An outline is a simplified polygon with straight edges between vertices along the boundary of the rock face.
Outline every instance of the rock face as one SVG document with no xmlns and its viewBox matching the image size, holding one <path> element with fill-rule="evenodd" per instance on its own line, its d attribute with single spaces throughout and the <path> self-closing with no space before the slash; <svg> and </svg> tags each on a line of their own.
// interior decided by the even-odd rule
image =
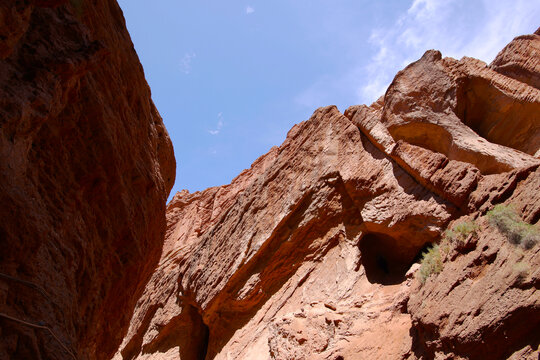
<svg viewBox="0 0 540 360">
<path fill-rule="evenodd" d="M 114 0 L 79 1 L 75 0 L 33 0 L 29 1 L 2 1 L 0 7 L 0 210 L 0 359 L 104 359 L 113 356 L 126 331 L 136 302 L 158 262 L 166 229 L 165 208 L 166 199 L 174 181 L 175 163 L 172 146 L 160 117 L 150 98 L 150 91 L 125 26 L 121 10 Z"/>
<path fill-rule="evenodd" d="M 423 287 L 417 281 L 410 290 L 410 299 L 408 303 L 408 311 L 411 315 L 413 324 L 413 352 L 426 358 L 500 359 L 504 358 L 523 359 L 537 359 L 539 355 L 540 307 L 540 245 L 524 252 L 509 243 L 507 239 L 488 225 L 486 220 L 483 216 L 477 222 L 480 227 L 478 238 L 469 240 L 462 248 L 448 255 L 442 272 L 435 277 L 429 278 Z M 525 183 L 518 188 L 526 192 L 537 191 L 538 187 L 529 189 Z M 536 180 L 540 174 L 536 173 Z"/>
<path fill-rule="evenodd" d="M 139 300 L 127 334 L 114 359 L 357 359 L 536 358 L 540 339 L 540 245 L 521 252 L 488 224 L 484 214 L 497 203 L 512 204 L 526 221 L 537 224 L 540 218 L 540 157 L 540 91 L 538 87 L 540 33 L 533 34 L 517 38 L 501 52 L 490 66 L 472 58 L 450 59 L 433 50 L 397 74 L 384 97 L 370 106 L 352 106 L 342 115 L 334 106 L 317 109 L 310 119 L 293 127 L 282 145 L 272 149 L 227 185 L 192 194 L 180 191 L 167 206 L 167 236 L 158 267 Z M 478 235 L 455 247 L 443 260 L 443 271 L 422 285 L 415 275 L 422 250 L 440 240 L 446 228 L 462 218 L 478 221 Z M 516 262 L 526 263 L 530 271 L 515 273 Z"/>
</svg>

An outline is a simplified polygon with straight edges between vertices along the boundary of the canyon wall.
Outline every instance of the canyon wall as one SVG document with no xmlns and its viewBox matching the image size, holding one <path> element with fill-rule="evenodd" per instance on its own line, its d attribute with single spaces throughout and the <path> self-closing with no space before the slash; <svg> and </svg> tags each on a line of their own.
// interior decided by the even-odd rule
<svg viewBox="0 0 540 360">
<path fill-rule="evenodd" d="M 165 203 L 175 178 L 175 163 L 172 146 L 162 121 L 151 99 L 149 87 L 127 31 L 121 10 L 114 0 L 32 0 L 28 1 L 2 1 L 0 7 L 0 204 L 0 359 L 107 359 L 114 354 L 125 333 L 136 302 L 159 260 L 166 228 Z"/>
<path fill-rule="evenodd" d="M 159 264 L 138 302 L 127 334 L 114 359 L 482 359 L 537 359 L 540 339 L 540 245 L 524 248 L 512 243 L 488 221 L 487 212 L 497 204 L 509 204 L 537 232 L 540 215 L 540 86 L 540 32 L 515 38 L 489 66 L 477 59 L 446 59 L 433 49 L 398 73 L 384 96 L 370 106 L 352 106 L 342 114 L 333 106 L 317 109 L 310 119 L 294 126 L 281 146 L 273 148 L 229 184 L 192 194 L 185 190 L 176 194 L 167 207 L 167 232 Z M 474 219 L 475 230 L 460 241 L 448 244 L 440 258 L 440 269 L 422 281 L 418 274 L 422 252 L 443 238 L 445 230 Z"/>
<path fill-rule="evenodd" d="M 515 38 L 489 65 L 471 58 L 450 59 L 432 50 L 397 74 L 384 96 L 370 106 L 352 106 L 342 114 L 333 106 L 317 109 L 310 119 L 294 126 L 281 146 L 273 148 L 227 185 L 192 193 L 179 191 L 165 209 L 166 198 L 174 182 L 175 162 L 171 142 L 154 104 L 119 8 L 114 0 L 31 0 L 0 3 L 0 246 L 0 359 L 19 359 L 537 359 L 540 352 L 540 246 L 537 241 L 540 210 L 540 32 Z M 532 242 L 522 246 L 493 224 L 490 211 L 498 204 L 508 205 L 532 235 Z M 424 279 L 419 263 L 424 251 L 440 241 L 439 267 Z M 474 229 L 459 241 L 447 242 L 449 229 L 474 221 Z"/>
</svg>

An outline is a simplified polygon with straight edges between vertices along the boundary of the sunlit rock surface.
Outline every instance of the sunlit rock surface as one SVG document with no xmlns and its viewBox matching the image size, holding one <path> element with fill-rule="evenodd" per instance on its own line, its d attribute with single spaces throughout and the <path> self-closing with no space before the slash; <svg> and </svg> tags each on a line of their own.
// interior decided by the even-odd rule
<svg viewBox="0 0 540 360">
<path fill-rule="evenodd" d="M 309 120 L 294 126 L 281 146 L 273 148 L 227 185 L 192 194 L 179 191 L 167 207 L 168 228 L 159 265 L 139 300 L 127 334 L 114 359 L 364 359 L 537 358 L 540 335 L 539 246 L 521 253 L 486 222 L 485 213 L 497 203 L 511 203 L 526 221 L 535 224 L 540 218 L 540 181 L 538 152 L 540 145 L 540 91 L 537 86 L 539 33 L 516 38 L 490 66 L 478 60 L 442 58 L 440 53 L 432 50 L 397 74 L 384 97 L 370 106 L 351 106 L 343 115 L 333 106 L 317 109 Z M 447 227 L 462 217 L 479 222 L 478 236 L 443 259 L 444 270 L 421 285 L 416 277 L 421 250 L 440 239 Z M 528 262 L 531 272 L 517 279 L 512 262 Z"/>
</svg>

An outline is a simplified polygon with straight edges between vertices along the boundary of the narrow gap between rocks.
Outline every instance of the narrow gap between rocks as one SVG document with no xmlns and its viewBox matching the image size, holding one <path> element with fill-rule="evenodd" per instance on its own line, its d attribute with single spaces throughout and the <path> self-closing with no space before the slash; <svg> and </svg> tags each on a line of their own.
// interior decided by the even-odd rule
<svg viewBox="0 0 540 360">
<path fill-rule="evenodd" d="M 167 324 L 159 328 L 159 334 L 150 342 L 142 346 L 138 355 L 145 356 L 149 354 L 162 353 L 168 353 L 168 356 L 178 356 L 183 360 L 205 360 L 208 352 L 209 338 L 210 331 L 208 326 L 204 322 L 198 308 L 188 303 L 183 303 L 181 314 L 169 320 Z M 132 350 L 130 355 L 127 359 L 137 356 L 136 352 Z"/>
<path fill-rule="evenodd" d="M 182 329 L 182 327 L 176 329 L 179 333 L 173 335 L 173 339 L 179 335 L 183 338 L 180 347 L 180 355 L 181 359 L 194 360 L 205 360 L 207 354 L 209 342 L 209 333 L 210 335 L 209 327 L 204 322 L 202 316 L 197 308 L 191 305 L 186 305 L 183 312 L 188 320 L 188 325 L 187 329 Z"/>
</svg>

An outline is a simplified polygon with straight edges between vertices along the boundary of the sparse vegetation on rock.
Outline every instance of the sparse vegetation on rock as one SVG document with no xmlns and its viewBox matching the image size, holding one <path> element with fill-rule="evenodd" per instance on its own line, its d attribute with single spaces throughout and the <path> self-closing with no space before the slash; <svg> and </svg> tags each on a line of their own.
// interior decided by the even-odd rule
<svg viewBox="0 0 540 360">
<path fill-rule="evenodd" d="M 520 278 L 525 278 L 528 274 L 530 270 L 530 266 L 528 263 L 520 261 L 520 262 L 515 263 L 513 267 L 514 271 L 517 273 Z"/>
<path fill-rule="evenodd" d="M 450 243 L 463 242 L 471 235 L 473 236 L 477 236 L 477 232 L 479 228 L 474 220 L 467 220 L 458 223 L 449 229 L 444 233 L 444 238 L 448 240 Z"/>
<path fill-rule="evenodd" d="M 428 250 L 428 251 L 424 253 L 418 275 L 418 278 L 423 285 L 430 276 L 438 274 L 442 271 L 443 267 L 441 252 L 439 245 L 435 245 Z"/>
<path fill-rule="evenodd" d="M 487 213 L 487 216 L 490 224 L 497 228 L 501 233 L 505 235 L 512 244 L 519 245 L 526 249 L 530 249 L 538 243 L 540 238 L 540 232 L 536 226 L 527 223 L 522 220 L 514 208 L 500 203 Z"/>
</svg>

